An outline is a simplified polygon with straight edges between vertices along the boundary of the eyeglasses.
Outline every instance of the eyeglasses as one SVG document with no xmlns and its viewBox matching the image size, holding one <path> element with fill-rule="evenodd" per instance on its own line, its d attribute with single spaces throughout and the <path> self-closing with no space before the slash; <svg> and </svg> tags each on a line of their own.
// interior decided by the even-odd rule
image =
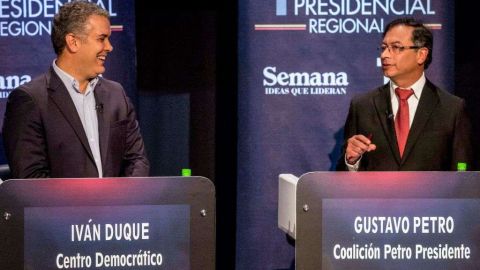
<svg viewBox="0 0 480 270">
<path fill-rule="evenodd" d="M 382 53 L 388 48 L 388 51 L 393 54 L 398 54 L 402 52 L 407 49 L 418 49 L 422 47 L 420 46 L 404 46 L 394 45 L 396 44 L 390 45 L 382 44 L 378 49 L 379 52 Z"/>
</svg>

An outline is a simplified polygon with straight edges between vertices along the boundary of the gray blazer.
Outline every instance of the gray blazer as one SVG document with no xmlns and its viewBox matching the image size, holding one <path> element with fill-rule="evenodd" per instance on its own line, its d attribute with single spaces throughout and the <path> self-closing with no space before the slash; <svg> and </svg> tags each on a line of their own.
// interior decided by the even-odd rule
<svg viewBox="0 0 480 270">
<path fill-rule="evenodd" d="M 3 127 L 3 135 L 5 150 L 13 178 L 41 178 L 45 177 L 60 178 L 69 178 L 98 177 L 97 169 L 80 119 L 66 87 L 51 67 L 48 72 L 17 88 L 9 95 Z M 100 147 L 100 151 L 104 177 L 133 176 L 149 176 L 149 166 L 134 109 L 120 84 L 100 77 L 94 91 L 96 104 L 103 104 L 97 111 Z"/>
</svg>

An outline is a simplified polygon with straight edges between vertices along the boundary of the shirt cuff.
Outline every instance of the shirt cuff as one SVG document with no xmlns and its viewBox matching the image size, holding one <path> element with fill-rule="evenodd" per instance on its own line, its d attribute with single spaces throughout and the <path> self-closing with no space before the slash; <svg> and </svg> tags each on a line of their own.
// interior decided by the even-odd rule
<svg viewBox="0 0 480 270">
<path fill-rule="evenodd" d="M 344 157 L 345 163 L 348 169 L 348 171 L 352 171 L 355 172 L 359 170 L 359 167 L 362 156 L 358 159 L 356 163 L 352 165 L 348 163 L 346 159 L 346 154 Z"/>
</svg>

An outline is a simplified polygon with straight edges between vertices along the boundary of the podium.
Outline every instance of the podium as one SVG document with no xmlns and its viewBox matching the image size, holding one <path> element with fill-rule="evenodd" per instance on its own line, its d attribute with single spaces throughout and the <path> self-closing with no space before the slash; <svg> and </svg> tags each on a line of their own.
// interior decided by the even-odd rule
<svg viewBox="0 0 480 270">
<path fill-rule="evenodd" d="M 279 175 L 279 227 L 295 238 L 296 269 L 467 269 L 477 269 L 480 264 L 480 174 L 475 172 L 311 172 L 296 178 L 291 175 Z M 295 199 L 294 211 L 286 211 L 286 203 Z M 294 186 L 294 194 L 290 191 Z"/>
<path fill-rule="evenodd" d="M 152 177 L 146 178 L 47 179 L 9 180 L 0 185 L 0 269 L 187 269 L 215 269 L 215 190 L 210 180 L 202 177 Z"/>
</svg>

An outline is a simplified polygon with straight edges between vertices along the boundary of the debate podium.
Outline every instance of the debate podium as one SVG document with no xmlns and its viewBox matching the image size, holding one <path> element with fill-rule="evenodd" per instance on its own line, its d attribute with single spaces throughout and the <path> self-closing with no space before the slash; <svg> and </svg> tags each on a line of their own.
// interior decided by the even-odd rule
<svg viewBox="0 0 480 270">
<path fill-rule="evenodd" d="M 215 190 L 211 181 L 203 177 L 148 177 L 141 178 L 63 179 L 43 179 L 9 180 L 0 184 L 0 269 L 156 269 L 215 269 Z"/>
<path fill-rule="evenodd" d="M 480 174 L 476 172 L 313 172 L 302 175 L 299 179 L 292 175 L 279 175 L 279 228 L 295 239 L 295 255 L 296 269 L 470 269 L 478 269 L 480 262 Z"/>
</svg>

